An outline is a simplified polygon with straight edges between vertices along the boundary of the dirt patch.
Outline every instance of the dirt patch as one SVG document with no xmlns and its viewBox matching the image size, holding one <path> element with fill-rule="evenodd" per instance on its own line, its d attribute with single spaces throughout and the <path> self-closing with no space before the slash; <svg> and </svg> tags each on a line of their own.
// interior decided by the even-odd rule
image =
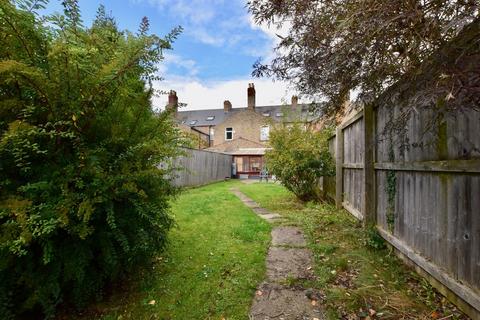
<svg viewBox="0 0 480 320">
<path fill-rule="evenodd" d="M 355 288 L 354 282 L 357 277 L 359 272 L 357 271 L 359 270 L 352 270 L 344 271 L 339 273 L 336 278 L 334 283 L 335 285 L 346 289 L 350 289 Z"/>
<path fill-rule="evenodd" d="M 259 183 L 259 180 L 249 179 L 241 179 L 243 180 L 239 180 L 243 183 L 248 185 L 250 184 Z"/>
<path fill-rule="evenodd" d="M 322 311 L 317 300 L 312 300 L 308 297 L 309 293 L 308 290 L 285 287 L 277 284 L 262 283 L 257 291 L 252 306 L 250 314 L 250 319 L 261 320 L 269 319 L 300 320 L 305 320 L 324 319 Z"/>
<path fill-rule="evenodd" d="M 273 281 L 282 281 L 290 278 L 299 279 L 309 279 L 313 278 L 313 273 L 311 269 L 312 263 L 312 255 L 310 251 L 311 250 L 298 248 L 292 249 L 287 248 L 271 247 L 269 250 L 267 258 L 267 277 Z"/>
<path fill-rule="evenodd" d="M 300 228 L 296 227 L 277 227 L 272 230 L 272 245 L 277 246 L 306 246 L 306 241 L 303 233 Z"/>
</svg>

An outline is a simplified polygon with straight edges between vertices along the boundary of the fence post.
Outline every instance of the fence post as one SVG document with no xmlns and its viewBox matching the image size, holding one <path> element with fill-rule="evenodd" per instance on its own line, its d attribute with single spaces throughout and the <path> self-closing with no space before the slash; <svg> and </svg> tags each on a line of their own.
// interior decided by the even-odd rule
<svg viewBox="0 0 480 320">
<path fill-rule="evenodd" d="M 343 194 L 343 172 L 344 150 L 343 128 L 340 126 L 336 128 L 336 149 L 335 153 L 336 157 L 336 188 L 335 202 L 338 209 L 342 208 Z"/>
<path fill-rule="evenodd" d="M 375 139 L 375 129 L 373 105 L 371 104 L 365 105 L 363 110 L 364 130 L 364 161 L 363 165 L 364 169 L 364 185 L 362 213 L 364 217 L 364 226 L 370 225 L 376 223 L 376 208 L 375 185 L 374 153 Z"/>
</svg>

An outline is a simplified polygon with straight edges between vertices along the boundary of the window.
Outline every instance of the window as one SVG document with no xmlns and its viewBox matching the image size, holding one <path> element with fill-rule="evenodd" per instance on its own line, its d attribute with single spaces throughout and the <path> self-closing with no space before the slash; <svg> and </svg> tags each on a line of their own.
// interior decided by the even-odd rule
<svg viewBox="0 0 480 320">
<path fill-rule="evenodd" d="M 276 117 L 283 117 L 283 112 L 277 112 L 276 115 Z"/>
<path fill-rule="evenodd" d="M 197 120 L 192 120 L 191 122 L 190 120 L 190 125 L 195 125 L 197 122 Z"/>
<path fill-rule="evenodd" d="M 206 121 L 213 121 L 215 118 L 215 116 L 208 116 L 206 119 Z"/>
<path fill-rule="evenodd" d="M 269 126 L 262 126 L 261 128 L 260 135 L 260 139 L 261 141 L 265 141 L 269 140 Z"/>
<path fill-rule="evenodd" d="M 229 127 L 231 128 L 226 128 L 225 131 L 225 140 L 232 140 L 233 138 L 233 128 Z"/>
<path fill-rule="evenodd" d="M 270 112 L 264 112 L 261 114 L 265 117 L 269 117 L 270 116 Z"/>
</svg>

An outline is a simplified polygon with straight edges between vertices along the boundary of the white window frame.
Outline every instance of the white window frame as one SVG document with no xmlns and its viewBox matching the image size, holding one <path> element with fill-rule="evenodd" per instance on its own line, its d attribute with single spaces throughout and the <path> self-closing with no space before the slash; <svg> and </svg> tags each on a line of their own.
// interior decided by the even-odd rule
<svg viewBox="0 0 480 320">
<path fill-rule="evenodd" d="M 225 139 L 226 141 L 230 141 L 233 140 L 234 132 L 233 127 L 226 127 L 225 130 Z M 227 138 L 227 133 L 231 133 L 231 138 L 229 138 L 231 139 Z"/>
<path fill-rule="evenodd" d="M 269 140 L 270 126 L 266 125 L 262 126 L 261 125 L 260 132 L 260 141 L 267 141 Z"/>
</svg>

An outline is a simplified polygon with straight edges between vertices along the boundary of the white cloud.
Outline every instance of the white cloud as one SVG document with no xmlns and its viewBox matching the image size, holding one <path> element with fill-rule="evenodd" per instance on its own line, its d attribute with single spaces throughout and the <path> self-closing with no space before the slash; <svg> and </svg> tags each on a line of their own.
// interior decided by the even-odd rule
<svg viewBox="0 0 480 320">
<path fill-rule="evenodd" d="M 274 56 L 273 48 L 278 44 L 280 40 L 277 34 L 285 36 L 291 26 L 286 22 L 280 29 L 275 26 L 259 25 L 255 24 L 252 17 L 243 10 L 237 9 L 244 7 L 246 0 L 129 0 L 135 3 L 145 2 L 161 11 L 178 18 L 178 23 L 184 27 L 186 35 L 191 36 L 195 41 L 217 47 L 224 47 L 254 57 L 261 57 L 264 63 L 268 63 Z M 166 92 L 172 89 L 177 91 L 180 103 L 187 103 L 186 110 L 217 108 L 223 108 L 223 100 L 230 100 L 234 107 L 245 107 L 247 103 L 247 85 L 254 81 L 257 95 L 256 99 L 257 105 L 273 105 L 285 103 L 289 103 L 293 92 L 285 82 L 273 82 L 268 79 L 252 79 L 247 76 L 231 80 L 221 81 L 201 80 L 200 68 L 194 60 L 185 59 L 178 55 L 168 53 L 165 57 L 165 61 L 159 67 L 160 74 L 167 75 L 166 81 L 156 83 L 156 89 Z M 158 109 L 163 108 L 167 103 L 168 97 L 164 95 L 154 98 L 153 104 Z M 258 33 L 262 34 L 265 41 L 258 41 Z M 187 72 L 174 72 L 179 68 Z"/>
<path fill-rule="evenodd" d="M 225 37 L 218 32 L 213 32 L 209 26 L 215 26 L 218 18 L 218 9 L 221 8 L 225 1 L 223 0 L 129 0 L 135 3 L 147 2 L 151 6 L 162 12 L 168 12 L 169 15 L 175 17 L 184 28 L 184 33 L 193 37 L 196 41 L 210 45 L 217 46 L 221 46 L 225 41 Z"/>
<path fill-rule="evenodd" d="M 290 103 L 291 96 L 295 93 L 285 82 L 273 82 L 267 79 L 252 79 L 247 77 L 243 79 L 230 80 L 221 82 L 214 82 L 204 83 L 192 78 L 178 78 L 156 83 L 155 88 L 164 92 L 171 90 L 176 90 L 180 102 L 188 105 L 182 110 L 189 110 L 210 109 L 223 108 L 223 104 L 224 100 L 228 100 L 232 103 L 233 107 L 247 107 L 247 91 L 248 83 L 254 82 L 256 90 L 256 106 L 274 105 Z M 168 101 L 167 95 L 162 95 L 153 99 L 153 104 L 156 109 L 163 109 Z"/>
<path fill-rule="evenodd" d="M 189 59 L 185 59 L 179 55 L 168 52 L 164 54 L 164 58 L 163 62 L 159 66 L 159 74 L 167 74 L 168 67 L 175 66 L 182 69 L 189 77 L 193 77 L 197 75 L 199 71 L 196 61 Z"/>
<path fill-rule="evenodd" d="M 249 48 L 250 52 L 246 52 L 252 55 L 262 56 L 263 61 L 267 63 L 271 61 L 275 56 L 273 49 L 280 43 L 281 39 L 280 37 L 284 37 L 288 35 L 288 33 L 291 28 L 291 23 L 287 21 L 280 24 L 265 24 L 257 25 L 254 21 L 253 16 L 248 15 L 244 18 L 247 19 L 251 29 L 261 31 L 270 38 L 270 42 L 267 43 L 264 48 Z"/>
<path fill-rule="evenodd" d="M 187 29 L 188 34 L 195 38 L 198 41 L 202 43 L 218 47 L 222 46 L 225 42 L 225 38 L 222 36 L 217 34 L 215 35 L 209 32 L 209 31 L 202 27 L 194 27 L 196 28 Z"/>
</svg>

